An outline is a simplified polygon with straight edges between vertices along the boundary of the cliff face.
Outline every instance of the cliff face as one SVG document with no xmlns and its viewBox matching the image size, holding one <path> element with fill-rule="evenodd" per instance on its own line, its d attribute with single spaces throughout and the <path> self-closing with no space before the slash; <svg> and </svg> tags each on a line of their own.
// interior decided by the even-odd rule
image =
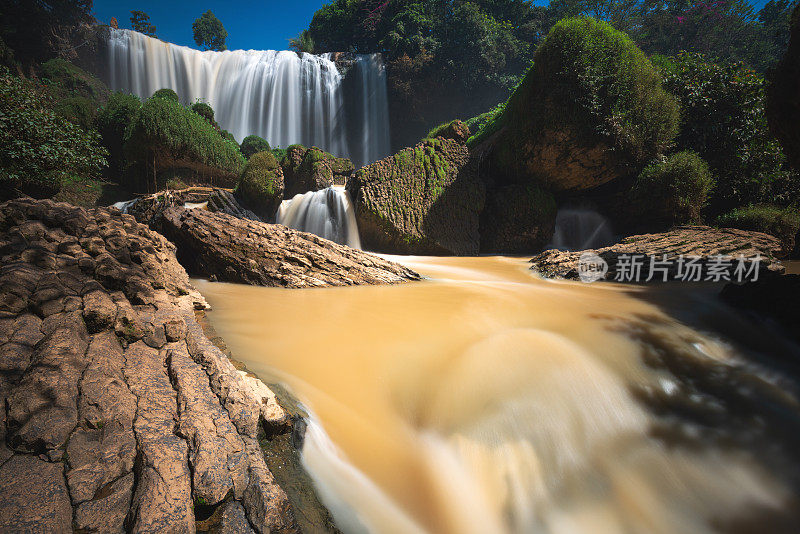
<svg viewBox="0 0 800 534">
<path fill-rule="evenodd" d="M 348 182 L 347 187 L 355 204 L 358 224 L 362 242 L 367 249 L 399 253 L 422 254 L 452 254 L 465 255 L 476 254 L 479 249 L 479 215 L 484 203 L 485 188 L 478 177 L 478 164 L 465 145 L 454 140 L 441 138 L 427 139 L 412 147 L 358 170 Z"/>
<path fill-rule="evenodd" d="M 258 441 L 291 432 L 293 421 L 264 384 L 236 370 L 226 356 L 207 339 L 195 318 L 195 309 L 206 305 L 175 258 L 174 246 L 129 215 L 106 209 L 86 210 L 65 204 L 25 199 L 0 204 L 0 396 L 2 402 L 0 433 L 0 531 L 91 532 L 194 532 L 198 526 L 224 532 L 299 532 L 296 511 L 268 468 Z"/>
</svg>

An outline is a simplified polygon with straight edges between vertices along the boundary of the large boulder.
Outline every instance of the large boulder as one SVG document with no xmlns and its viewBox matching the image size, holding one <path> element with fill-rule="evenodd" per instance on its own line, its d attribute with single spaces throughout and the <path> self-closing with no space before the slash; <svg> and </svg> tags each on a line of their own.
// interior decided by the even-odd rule
<svg viewBox="0 0 800 534">
<path fill-rule="evenodd" d="M 277 210 L 283 198 L 284 186 L 284 177 L 282 169 L 272 153 L 267 151 L 257 153 L 250 157 L 240 177 L 236 188 L 235 195 L 240 202 L 263 218 L 269 220 L 274 219 Z"/>
<path fill-rule="evenodd" d="M 452 139 L 437 138 L 424 140 L 417 145 L 358 170 L 348 182 L 347 188 L 354 203 L 362 244 L 369 249 L 395 253 L 472 255 L 479 253 L 479 215 L 484 206 L 485 187 L 478 177 L 478 162 L 465 145 Z"/>
<path fill-rule="evenodd" d="M 491 153 L 492 169 L 498 173 L 500 181 L 538 184 L 554 191 L 572 191 L 589 189 L 637 172 L 651 159 L 669 147 L 678 131 L 679 111 L 677 101 L 662 88 L 659 74 L 645 55 L 625 34 L 614 29 L 608 24 L 589 18 L 564 19 L 556 24 L 535 53 L 532 67 L 509 100 L 501 117 L 503 128 L 493 145 Z"/>
<path fill-rule="evenodd" d="M 307 526 L 270 470 L 258 438 L 286 439 L 298 430 L 267 387 L 252 377 L 245 377 L 207 337 L 196 317 L 196 309 L 206 305 L 175 258 L 175 247 L 163 237 L 118 210 L 101 208 L 90 210 L 44 200 L 21 199 L 0 204 L 0 398 L 0 491 L 0 532 L 195 532 L 202 518 L 198 512 L 222 515 L 231 505 L 239 512 L 239 525 L 249 525 L 258 532 L 331 531 L 317 526 Z M 286 490 L 313 492 L 311 486 Z"/>
<path fill-rule="evenodd" d="M 286 187 L 284 197 L 291 198 L 295 195 L 311 191 L 316 191 L 332 186 L 336 183 L 343 185 L 354 169 L 352 162 L 346 158 L 338 158 L 316 147 L 307 148 L 300 145 L 293 145 L 287 148 L 287 153 L 281 163 L 283 170 Z"/>
<path fill-rule="evenodd" d="M 418 274 L 400 265 L 378 257 L 316 236 L 279 225 L 241 219 L 224 214 L 195 209 L 171 208 L 165 211 L 162 225 L 163 233 L 178 247 L 178 257 L 191 273 L 223 281 L 277 287 L 293 288 L 393 283 L 420 279 Z"/>
</svg>

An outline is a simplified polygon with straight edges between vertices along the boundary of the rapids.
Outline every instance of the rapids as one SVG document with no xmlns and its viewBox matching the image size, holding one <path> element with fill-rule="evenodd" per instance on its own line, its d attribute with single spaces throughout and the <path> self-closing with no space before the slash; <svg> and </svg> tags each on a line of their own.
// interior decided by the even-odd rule
<svg viewBox="0 0 800 534">
<path fill-rule="evenodd" d="M 792 532 L 798 520 L 800 409 L 789 365 L 767 355 L 798 359 L 798 348 L 726 309 L 706 286 L 638 288 L 542 280 L 528 271 L 522 259 L 395 257 L 430 279 L 405 285 L 291 290 L 194 281 L 213 307 L 209 317 L 236 357 L 262 378 L 286 383 L 313 415 L 305 440 L 303 460 L 342 531 L 386 533 L 697 533 Z"/>
</svg>

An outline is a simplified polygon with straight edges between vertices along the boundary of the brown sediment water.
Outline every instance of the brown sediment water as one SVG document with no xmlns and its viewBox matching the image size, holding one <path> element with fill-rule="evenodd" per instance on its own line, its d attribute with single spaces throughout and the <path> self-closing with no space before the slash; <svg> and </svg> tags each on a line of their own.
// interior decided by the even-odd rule
<svg viewBox="0 0 800 534">
<path fill-rule="evenodd" d="M 283 290 L 194 280 L 213 308 L 209 318 L 238 359 L 263 378 L 284 382 L 313 413 L 303 452 L 305 464 L 340 527 L 346 532 L 500 533 L 505 532 L 604 533 L 745 532 L 780 532 L 797 524 L 797 468 L 794 450 L 799 410 L 792 382 L 772 367 L 760 365 L 754 345 L 785 357 L 794 347 L 756 329 L 715 302 L 713 293 L 701 287 L 626 288 L 611 284 L 544 281 L 529 271 L 523 259 L 496 257 L 464 258 L 394 257 L 430 279 L 420 282 L 392 286 Z"/>
</svg>

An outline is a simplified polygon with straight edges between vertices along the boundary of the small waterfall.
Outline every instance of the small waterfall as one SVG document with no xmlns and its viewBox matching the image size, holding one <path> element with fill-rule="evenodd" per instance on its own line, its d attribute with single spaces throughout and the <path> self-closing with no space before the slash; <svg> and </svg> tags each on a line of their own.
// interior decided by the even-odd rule
<svg viewBox="0 0 800 534">
<path fill-rule="evenodd" d="M 342 186 L 335 186 L 318 191 L 295 195 L 292 199 L 283 201 L 278 210 L 276 216 L 277 223 L 302 231 L 314 234 L 337 243 L 360 249 L 361 245 L 354 210 L 349 195 Z"/>
<path fill-rule="evenodd" d="M 108 50 L 110 66 L 109 83 L 112 89 L 129 91 L 145 99 L 161 88 L 172 88 L 186 104 L 199 99 L 207 102 L 214 108 L 216 121 L 239 141 L 251 134 L 262 136 L 274 147 L 285 147 L 295 143 L 318 147 L 338 156 L 353 157 L 357 164 L 369 163 L 388 153 L 388 111 L 385 70 L 379 55 L 358 56 L 353 73 L 364 80 L 354 88 L 363 94 L 352 95 L 363 104 L 363 115 L 354 126 L 362 125 L 357 150 L 352 153 L 348 145 L 347 123 L 342 86 L 343 77 L 329 55 L 296 54 L 290 51 L 201 51 L 164 42 L 133 31 L 111 29 Z"/>
<path fill-rule="evenodd" d="M 560 209 L 557 213 L 553 238 L 550 248 L 571 251 L 595 249 L 611 245 L 615 240 L 609 221 L 603 216 L 595 211 L 587 209 L 569 208 Z"/>
</svg>

